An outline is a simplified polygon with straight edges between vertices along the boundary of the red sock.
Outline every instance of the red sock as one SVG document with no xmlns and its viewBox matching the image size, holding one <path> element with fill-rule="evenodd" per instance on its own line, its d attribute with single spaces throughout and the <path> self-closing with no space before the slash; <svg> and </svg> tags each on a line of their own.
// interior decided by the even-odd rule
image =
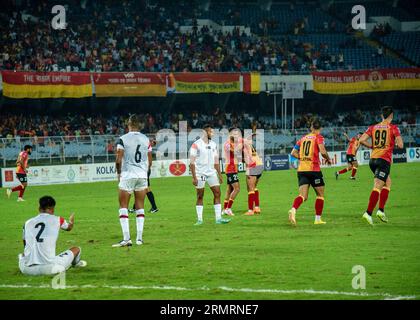
<svg viewBox="0 0 420 320">
<path fill-rule="evenodd" d="M 348 171 L 350 170 L 347 168 L 345 168 L 343 169 L 339 171 L 338 170 L 338 174 L 343 174 L 347 172 Z"/>
<path fill-rule="evenodd" d="M 255 193 L 253 192 L 249 192 L 248 195 L 248 208 L 249 210 L 253 210 L 253 206 L 255 195 Z"/>
<path fill-rule="evenodd" d="M 317 197 L 315 203 L 315 211 L 317 216 L 321 216 L 323 211 L 324 203 L 324 198 L 322 197 Z"/>
<path fill-rule="evenodd" d="M 256 208 L 257 206 L 258 208 L 260 204 L 259 201 L 259 192 L 256 188 L 255 190 L 255 195 L 254 200 Z"/>
<path fill-rule="evenodd" d="M 12 192 L 21 191 L 23 187 L 24 186 L 21 185 L 17 186 L 13 188 L 12 187 Z"/>
<path fill-rule="evenodd" d="M 355 177 L 355 176 L 357 172 L 357 168 L 353 168 L 352 171 L 351 177 Z"/>
<path fill-rule="evenodd" d="M 224 200 L 224 209 L 227 209 L 228 205 L 228 201 L 226 200 Z"/>
<path fill-rule="evenodd" d="M 379 198 L 380 191 L 377 189 L 373 189 L 370 196 L 367 210 L 366 210 L 369 215 L 371 215 L 374 209 L 375 208 Z"/>
<path fill-rule="evenodd" d="M 19 193 L 19 197 L 22 198 L 26 188 L 22 187 Z"/>
<path fill-rule="evenodd" d="M 381 192 L 380 194 L 379 203 L 379 211 L 380 209 L 383 213 L 384 212 L 384 208 L 387 201 L 390 190 L 391 189 L 387 189 L 389 188 L 384 187 Z"/>
<path fill-rule="evenodd" d="M 294 199 L 293 206 L 291 206 L 297 210 L 304 201 L 304 200 L 303 196 L 300 195 Z"/>
<path fill-rule="evenodd" d="M 227 207 L 229 209 L 231 209 L 232 205 L 233 205 L 234 199 L 232 199 L 230 198 L 228 202 Z"/>
</svg>

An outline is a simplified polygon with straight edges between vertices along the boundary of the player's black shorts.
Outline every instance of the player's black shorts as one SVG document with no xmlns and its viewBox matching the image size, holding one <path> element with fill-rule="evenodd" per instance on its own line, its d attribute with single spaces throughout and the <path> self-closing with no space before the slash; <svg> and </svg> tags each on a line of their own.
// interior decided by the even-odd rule
<svg viewBox="0 0 420 320">
<path fill-rule="evenodd" d="M 373 158 L 375 159 L 370 159 L 369 164 L 371 170 L 374 174 L 374 177 L 383 181 L 386 182 L 387 179 L 390 173 L 391 165 L 389 162 L 383 159 L 379 158 Z"/>
<path fill-rule="evenodd" d="M 348 163 L 357 162 L 356 156 L 354 155 L 347 154 L 346 157 Z"/>
<path fill-rule="evenodd" d="M 21 183 L 27 183 L 27 174 L 21 173 L 16 173 L 16 175 L 18 179 Z"/>
<path fill-rule="evenodd" d="M 310 185 L 313 187 L 317 187 L 324 186 L 325 184 L 323 179 L 323 175 L 321 171 L 306 171 L 304 172 L 298 172 L 298 184 L 299 186 L 306 185 Z"/>
<path fill-rule="evenodd" d="M 226 173 L 227 179 L 227 184 L 229 185 L 239 182 L 239 180 L 238 173 Z"/>
</svg>

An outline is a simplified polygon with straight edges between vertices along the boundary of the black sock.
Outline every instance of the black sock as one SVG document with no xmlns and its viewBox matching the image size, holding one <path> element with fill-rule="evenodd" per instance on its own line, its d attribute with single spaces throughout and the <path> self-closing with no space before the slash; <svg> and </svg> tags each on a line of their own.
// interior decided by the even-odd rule
<svg viewBox="0 0 420 320">
<path fill-rule="evenodd" d="M 152 191 L 149 191 L 147 194 L 148 199 L 152 206 L 152 209 L 156 209 L 157 208 L 156 205 L 153 193 Z"/>
</svg>

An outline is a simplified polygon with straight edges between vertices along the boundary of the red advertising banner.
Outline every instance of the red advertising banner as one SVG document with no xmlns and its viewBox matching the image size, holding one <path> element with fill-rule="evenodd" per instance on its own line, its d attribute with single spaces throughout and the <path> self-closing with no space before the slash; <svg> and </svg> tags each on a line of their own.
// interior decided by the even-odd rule
<svg viewBox="0 0 420 320">
<path fill-rule="evenodd" d="M 348 94 L 368 92 L 394 91 L 401 90 L 420 90 L 420 68 L 400 68 L 398 69 L 361 70 L 355 71 L 326 71 L 312 72 L 313 82 L 313 88 L 315 92 L 326 94 Z"/>
<path fill-rule="evenodd" d="M 162 73 L 125 72 L 107 72 L 103 73 L 93 73 L 93 78 L 95 86 L 95 92 L 97 97 L 115 97 L 138 96 L 166 96 L 166 75 Z"/>
<path fill-rule="evenodd" d="M 242 90 L 241 73 L 187 73 L 172 73 L 168 75 L 168 92 L 177 93 L 218 93 L 241 92 Z"/>
<path fill-rule="evenodd" d="M 12 98 L 78 98 L 92 96 L 92 87 L 89 72 L 28 72 L 2 71 L 3 95 Z"/>
</svg>

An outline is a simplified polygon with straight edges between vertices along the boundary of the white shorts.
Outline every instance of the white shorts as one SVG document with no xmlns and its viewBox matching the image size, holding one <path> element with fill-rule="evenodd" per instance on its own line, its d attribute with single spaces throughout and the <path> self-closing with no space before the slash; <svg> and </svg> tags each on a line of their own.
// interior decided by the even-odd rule
<svg viewBox="0 0 420 320">
<path fill-rule="evenodd" d="M 197 175 L 198 183 L 196 187 L 197 189 L 201 189 L 205 188 L 206 181 L 210 188 L 211 187 L 218 186 L 220 185 L 218 176 L 216 173 L 212 175 L 198 174 L 197 172 Z"/>
<path fill-rule="evenodd" d="M 74 259 L 74 253 L 70 250 L 66 250 L 54 258 L 54 263 L 50 264 L 40 265 L 26 266 L 24 257 L 20 257 L 19 262 L 19 268 L 23 274 L 28 275 L 54 275 L 69 269 Z"/>
<path fill-rule="evenodd" d="M 131 178 L 133 179 L 120 180 L 119 185 L 118 184 L 119 189 L 127 192 L 131 194 L 134 191 L 140 191 L 144 190 L 148 188 L 148 182 L 147 178 Z"/>
</svg>

